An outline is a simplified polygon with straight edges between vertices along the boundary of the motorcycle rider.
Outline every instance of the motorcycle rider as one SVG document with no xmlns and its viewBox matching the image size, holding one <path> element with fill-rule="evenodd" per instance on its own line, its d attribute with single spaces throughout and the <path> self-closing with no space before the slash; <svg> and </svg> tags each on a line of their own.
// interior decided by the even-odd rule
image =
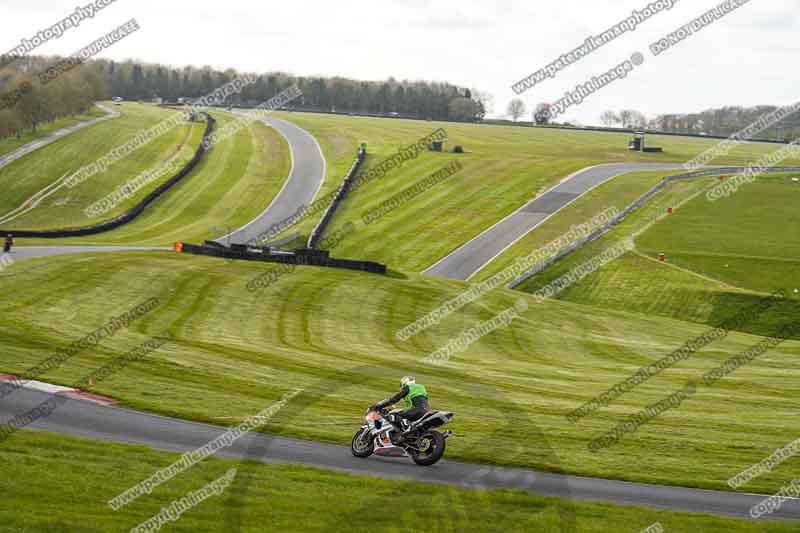
<svg viewBox="0 0 800 533">
<path fill-rule="evenodd" d="M 398 412 L 389 414 L 387 418 L 402 435 L 405 431 L 401 422 L 405 419 L 409 423 L 421 419 L 429 410 L 429 399 L 425 385 L 417 384 L 414 376 L 406 375 L 401 380 L 401 390 L 393 396 L 371 407 L 371 410 L 379 410 L 397 403 L 401 400 L 404 400 L 406 409 Z"/>
</svg>

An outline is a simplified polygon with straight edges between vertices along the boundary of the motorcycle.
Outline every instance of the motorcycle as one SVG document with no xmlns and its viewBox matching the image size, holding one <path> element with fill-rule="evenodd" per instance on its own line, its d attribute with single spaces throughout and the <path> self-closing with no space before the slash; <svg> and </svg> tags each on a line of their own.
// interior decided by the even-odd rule
<svg viewBox="0 0 800 533">
<path fill-rule="evenodd" d="M 410 457 L 417 465 L 431 466 L 441 459 L 445 451 L 447 439 L 453 435 L 451 431 L 440 432 L 435 430 L 451 421 L 454 415 L 450 412 L 438 411 L 430 411 L 418 420 L 411 422 L 403 419 L 404 426 L 400 432 L 386 417 L 389 413 L 385 409 L 375 410 L 369 409 L 365 416 L 366 424 L 362 426 L 352 439 L 351 452 L 355 457 L 364 458 L 373 455 L 396 457 Z"/>
</svg>

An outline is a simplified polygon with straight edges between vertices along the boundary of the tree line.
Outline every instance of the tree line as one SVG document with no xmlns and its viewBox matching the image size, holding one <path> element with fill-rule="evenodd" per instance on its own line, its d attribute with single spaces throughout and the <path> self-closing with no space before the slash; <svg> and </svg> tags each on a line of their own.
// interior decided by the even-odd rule
<svg viewBox="0 0 800 533">
<path fill-rule="evenodd" d="M 114 97 L 130 100 L 177 102 L 179 98 L 192 99 L 207 95 L 240 75 L 235 69 L 219 70 L 208 67 L 176 67 L 132 61 L 91 60 L 45 84 L 41 83 L 41 75 L 63 58 L 30 56 L 18 60 L 0 70 L 0 123 L 0 137 L 19 135 L 26 129 L 35 130 L 40 124 L 88 111 L 94 101 Z M 232 96 L 227 102 L 233 105 L 262 103 L 295 84 L 304 92 L 302 97 L 289 106 L 305 110 L 352 113 L 447 121 L 479 122 L 484 118 L 491 103 L 491 96 L 480 91 L 440 82 L 387 80 L 383 81 L 363 81 L 340 77 L 296 76 L 281 72 L 258 74 L 256 83 L 247 86 L 240 94 Z"/>
<path fill-rule="evenodd" d="M 600 120 L 605 126 L 620 126 L 626 128 L 644 128 L 671 133 L 681 133 L 702 134 L 726 137 L 740 131 L 759 120 L 763 116 L 776 111 L 778 107 L 770 105 L 761 105 L 752 107 L 730 106 L 706 110 L 698 113 L 680 114 L 663 114 L 651 119 L 636 110 L 623 109 L 617 112 L 609 110 L 602 113 Z M 787 117 L 758 134 L 757 138 L 764 139 L 792 141 L 800 137 L 800 111 Z"/>
<path fill-rule="evenodd" d="M 488 96 L 477 90 L 459 87 L 448 83 L 421 81 L 399 81 L 393 78 L 383 81 L 363 81 L 340 77 L 303 77 L 281 72 L 259 74 L 257 82 L 244 88 L 241 94 L 231 97 L 230 102 L 234 104 L 257 104 L 265 101 L 296 84 L 304 94 L 294 105 L 300 108 L 322 111 L 364 113 L 436 120 L 480 121 L 487 112 Z M 168 101 L 175 101 L 179 98 L 195 98 L 208 94 L 241 74 L 234 69 L 219 71 L 208 67 L 196 68 L 190 66 L 179 68 L 128 61 L 120 63 L 109 62 L 107 66 L 113 95 L 128 99 L 149 99 L 158 97 Z"/>
<path fill-rule="evenodd" d="M 663 114 L 650 119 L 644 114 L 634 109 L 608 110 L 603 112 L 599 118 L 601 124 L 608 127 L 618 127 L 628 129 L 645 129 L 670 133 L 701 134 L 712 136 L 727 137 L 755 123 L 762 117 L 779 109 L 775 106 L 763 105 L 753 107 L 731 106 L 706 110 L 698 113 L 682 114 Z M 787 117 L 758 134 L 756 138 L 762 139 L 791 141 L 800 138 L 800 111 Z M 512 99 L 508 105 L 506 115 L 516 123 L 527 114 L 526 104 L 520 99 Z M 538 125 L 546 125 L 551 123 L 548 104 L 540 103 L 533 110 L 531 123 Z"/>
<path fill-rule="evenodd" d="M 43 83 L 40 74 L 44 75 L 59 59 L 42 57 L 28 57 L 0 70 L 0 138 L 15 136 L 20 137 L 25 130 L 36 131 L 40 125 L 65 117 L 88 113 L 95 101 L 109 98 L 108 83 L 94 65 L 89 68 L 78 68 L 62 74 L 57 79 Z"/>
<path fill-rule="evenodd" d="M 179 98 L 190 99 L 203 97 L 242 74 L 233 69 L 220 70 L 209 67 L 177 67 L 133 61 L 90 60 L 50 81 L 46 75 L 63 57 L 28 56 L 0 69 L 0 138 L 21 134 L 26 130 L 36 130 L 41 124 L 87 112 L 95 101 L 117 96 L 129 100 L 177 102 Z M 341 77 L 295 76 L 281 71 L 257 75 L 257 81 L 229 99 L 229 104 L 260 104 L 296 84 L 304 94 L 289 107 L 311 111 L 366 114 L 446 121 L 481 122 L 491 110 L 492 98 L 488 93 L 441 82 L 419 81 L 399 81 L 393 78 L 383 81 L 364 81 Z M 687 114 L 663 114 L 651 119 L 633 109 L 604 112 L 600 118 L 602 124 L 612 127 L 727 136 L 739 131 L 777 107 L 763 105 L 754 107 L 730 106 Z M 791 140 L 800 138 L 800 112 L 759 134 L 760 138 Z M 548 104 L 540 104 L 532 111 L 531 122 L 542 125 L 550 123 Z M 507 114 L 516 122 L 528 113 L 523 102 L 516 98 L 508 105 Z"/>
</svg>

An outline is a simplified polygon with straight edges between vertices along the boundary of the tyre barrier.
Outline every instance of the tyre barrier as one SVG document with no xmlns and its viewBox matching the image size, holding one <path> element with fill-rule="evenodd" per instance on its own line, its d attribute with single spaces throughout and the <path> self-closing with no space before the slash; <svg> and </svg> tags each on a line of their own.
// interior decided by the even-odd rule
<svg viewBox="0 0 800 533">
<path fill-rule="evenodd" d="M 142 214 L 146 208 L 183 179 L 193 170 L 202 159 L 206 151 L 203 141 L 201 142 L 192 159 L 175 175 L 146 196 L 142 201 L 124 213 L 110 220 L 92 226 L 45 231 L 11 229 L 9 230 L 0 229 L 0 235 L 12 234 L 16 237 L 51 238 L 58 238 L 94 235 L 115 229 L 132 221 Z M 213 132 L 216 121 L 211 115 L 204 113 L 206 117 L 206 128 L 204 134 L 204 140 Z"/>
<path fill-rule="evenodd" d="M 666 177 L 632 203 L 616 216 L 603 226 L 599 228 L 589 235 L 579 240 L 558 252 L 538 265 L 534 267 L 506 285 L 506 288 L 514 289 L 535 275 L 541 272 L 575 250 L 599 238 L 612 229 L 664 188 L 671 182 L 675 181 L 722 174 L 736 174 L 746 172 L 749 167 L 720 167 L 711 169 L 670 176 Z M 800 167 L 772 167 L 764 170 L 765 173 L 799 172 Z"/>
<path fill-rule="evenodd" d="M 274 251 L 268 247 L 255 247 L 242 244 L 234 244 L 228 247 L 214 241 L 207 241 L 202 245 L 196 245 L 184 243 L 175 243 L 175 252 L 230 259 L 299 265 L 335 268 L 362 271 L 378 274 L 386 274 L 387 269 L 386 265 L 373 262 L 331 258 L 328 251 L 304 248 L 291 251 Z"/>
<path fill-rule="evenodd" d="M 315 249 L 325 230 L 330 223 L 336 210 L 344 199 L 351 187 L 353 181 L 357 175 L 366 157 L 366 150 L 362 148 L 358 148 L 356 159 L 351 168 L 346 175 L 333 200 L 326 210 L 320 221 L 311 233 L 307 245 L 308 249 Z"/>
</svg>

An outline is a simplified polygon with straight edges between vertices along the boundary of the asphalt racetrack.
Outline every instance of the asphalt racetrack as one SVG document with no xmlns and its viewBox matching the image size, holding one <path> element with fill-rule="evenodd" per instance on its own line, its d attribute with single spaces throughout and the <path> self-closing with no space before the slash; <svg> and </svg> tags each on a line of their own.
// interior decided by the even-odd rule
<svg viewBox="0 0 800 533">
<path fill-rule="evenodd" d="M 767 496 L 654 485 L 553 474 L 521 469 L 491 467 L 492 475 L 485 475 L 485 466 L 444 460 L 431 467 L 419 467 L 406 458 L 354 458 L 348 447 L 251 433 L 234 442 L 232 446 L 217 453 L 217 457 L 231 459 L 249 459 L 278 464 L 298 464 L 368 476 L 484 489 L 501 488 L 525 490 L 542 495 L 712 514 L 745 518 L 749 518 L 749 509 Z M 70 398 L 48 416 L 33 423 L 29 427 L 83 438 L 144 445 L 156 449 L 175 452 L 194 451 L 224 433 L 227 428 L 182 420 L 97 404 L 90 401 Z M 0 400 L 0 418 L 7 419 L 27 412 L 50 398 L 49 394 L 37 390 L 19 389 Z M 769 516 L 769 520 L 800 520 L 800 500 L 785 501 L 782 508 Z M 354 420 L 353 433 L 358 429 L 358 422 Z"/>
</svg>

